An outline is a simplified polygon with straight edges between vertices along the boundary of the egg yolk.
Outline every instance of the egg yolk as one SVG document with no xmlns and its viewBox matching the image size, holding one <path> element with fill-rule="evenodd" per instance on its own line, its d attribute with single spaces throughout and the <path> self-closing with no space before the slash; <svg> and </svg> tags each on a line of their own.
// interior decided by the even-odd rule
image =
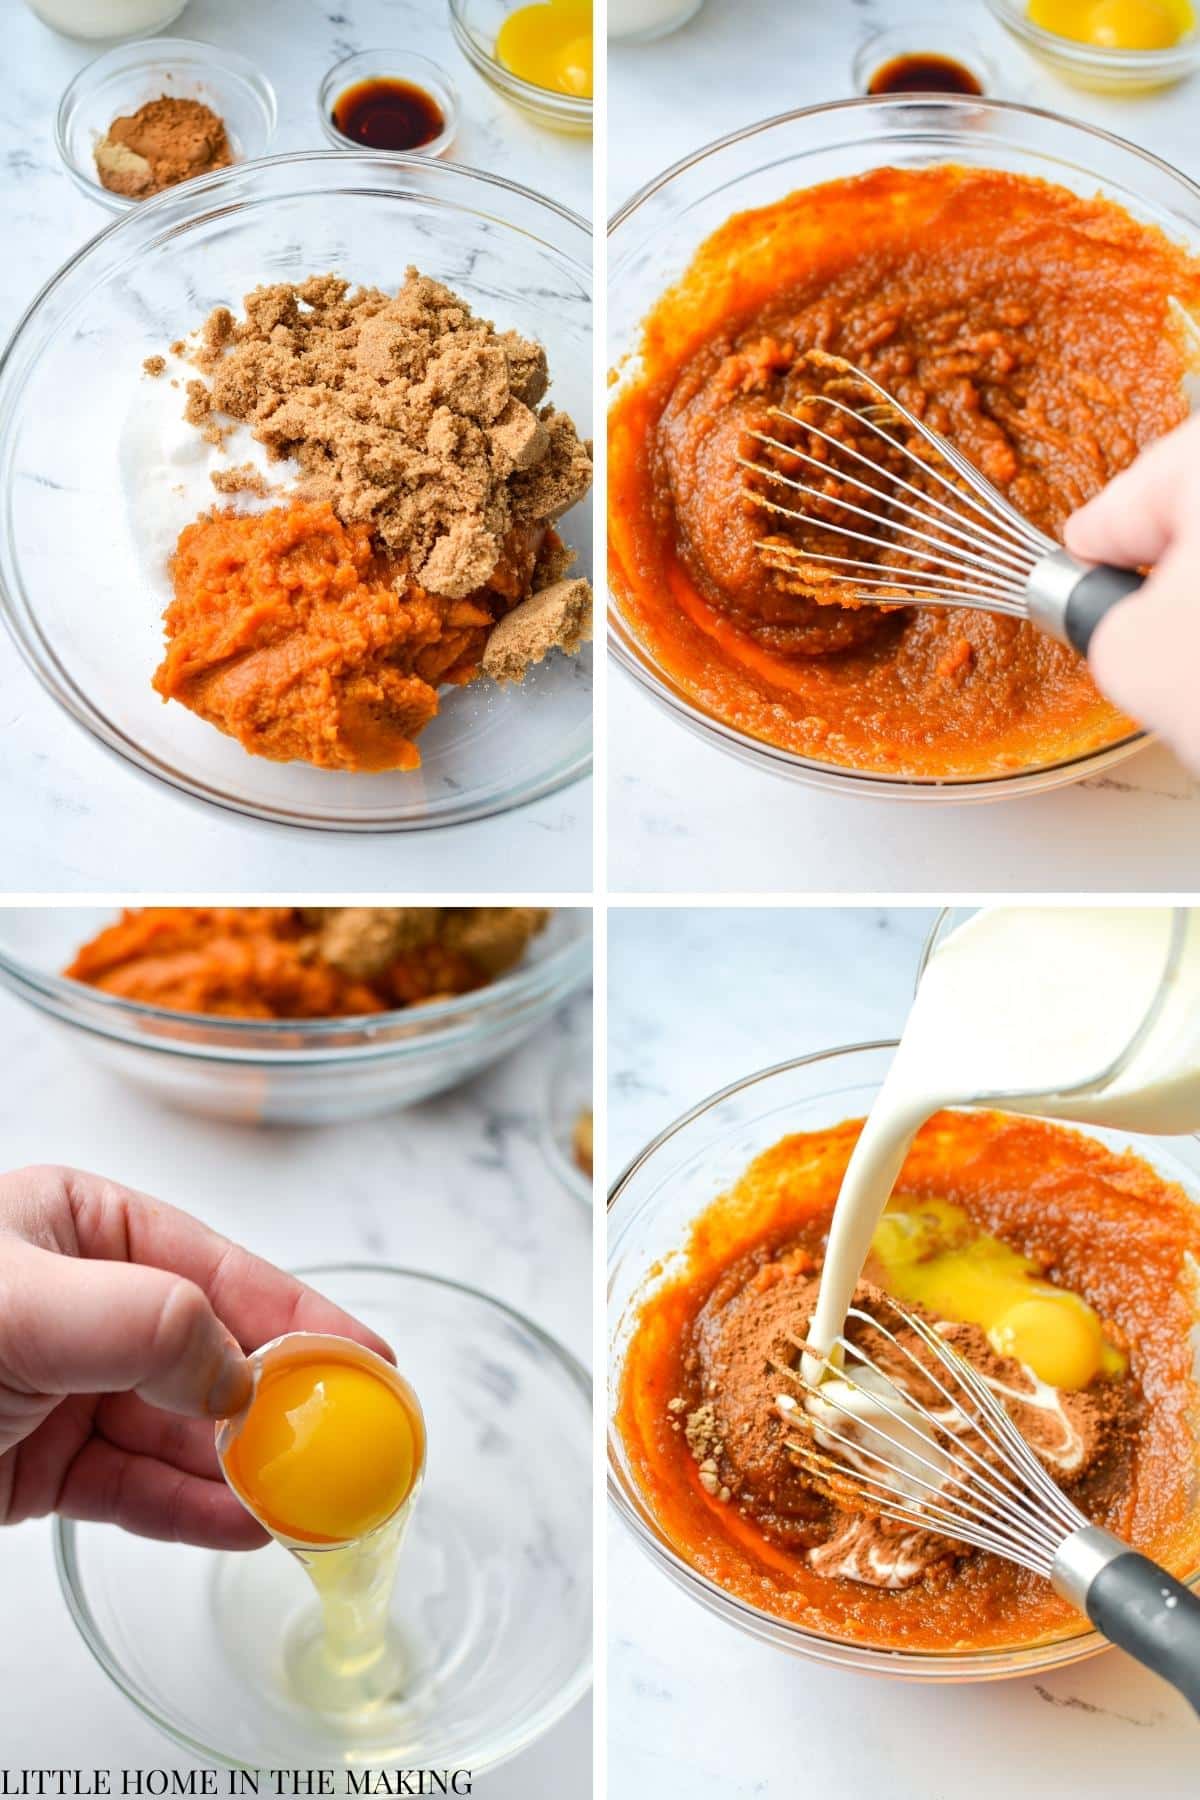
<svg viewBox="0 0 1200 1800">
<path fill-rule="evenodd" d="M 314 1361 L 288 1361 L 264 1370 L 244 1422 L 224 1454 L 225 1471 L 240 1496 L 269 1530 L 302 1543 L 347 1543 L 363 1536 L 390 1519 L 411 1491 L 419 1456 L 419 1428 L 396 1390 L 369 1368 L 324 1357 Z"/>
<path fill-rule="evenodd" d="M 1030 0 L 1027 14 L 1032 23 L 1055 34 L 1100 48 L 1127 50 L 1154 50 L 1171 48 L 1195 27 L 1195 16 L 1190 0 Z"/>
<path fill-rule="evenodd" d="M 593 94 L 592 0 L 548 0 L 544 3 L 521 7 L 505 19 L 496 38 L 496 58 L 511 73 L 540 88 L 589 99 Z"/>
<path fill-rule="evenodd" d="M 997 1353 L 1017 1358 L 1045 1383 L 1067 1390 L 1083 1388 L 1098 1374 L 1115 1375 L 1124 1371 L 1125 1358 L 1105 1337 L 1098 1315 L 1081 1297 L 1043 1280 L 1038 1265 L 995 1237 L 977 1230 L 964 1210 L 944 1201 L 917 1201 L 899 1195 L 892 1200 L 876 1232 L 872 1247 L 873 1275 L 898 1300 L 920 1304 L 937 1317 L 978 1324 Z"/>
</svg>

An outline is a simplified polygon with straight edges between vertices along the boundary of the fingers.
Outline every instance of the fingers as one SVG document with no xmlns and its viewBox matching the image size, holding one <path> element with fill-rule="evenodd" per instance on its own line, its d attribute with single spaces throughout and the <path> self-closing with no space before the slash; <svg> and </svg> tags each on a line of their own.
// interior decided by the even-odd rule
<svg viewBox="0 0 1200 1800">
<path fill-rule="evenodd" d="M 1153 444 L 1066 523 L 1064 536 L 1067 549 L 1084 559 L 1130 569 L 1155 563 L 1165 554 L 1184 523 L 1190 502 L 1186 493 L 1190 470 L 1200 461 L 1200 416 L 1189 420 Z"/>
<path fill-rule="evenodd" d="M 180 1416 L 149 1406 L 134 1394 L 112 1394 L 100 1400 L 94 1414 L 94 1430 L 115 1448 L 134 1455 L 150 1457 L 190 1474 L 213 1480 L 221 1479 L 212 1423 Z"/>
<path fill-rule="evenodd" d="M 112 1523 L 141 1536 L 220 1550 L 238 1551 L 255 1549 L 267 1541 L 268 1536 L 223 1483 L 192 1475 L 149 1456 L 130 1454 L 98 1438 L 91 1439 L 71 1464 L 56 1506 L 61 1515 L 79 1520 Z"/>
<path fill-rule="evenodd" d="M 197 1417 L 224 1417 L 240 1409 L 250 1395 L 250 1370 L 238 1345 L 197 1285 L 163 1270 L 122 1263 L 80 1261 L 19 1242 L 7 1248 L 0 1277 L 0 1362 L 6 1386 L 18 1393 L 52 1396 L 132 1391 L 154 1406 Z"/>
<path fill-rule="evenodd" d="M 112 1258 L 169 1270 L 195 1284 L 245 1349 L 251 1350 L 289 1331 L 307 1330 L 349 1337 L 393 1361 L 391 1347 L 368 1328 L 301 1282 L 211 1230 L 183 1212 L 135 1192 L 78 1171 L 63 1172 L 75 1221 L 80 1256 Z"/>
<path fill-rule="evenodd" d="M 1200 525 L 1200 521 L 1172 546 L 1141 590 L 1115 607 L 1098 626 L 1089 651 L 1089 664 L 1101 690 L 1139 722 L 1158 731 L 1189 769 L 1200 775 L 1200 718 L 1194 701 L 1195 679 L 1181 679 L 1181 672 L 1200 670 Z"/>
</svg>

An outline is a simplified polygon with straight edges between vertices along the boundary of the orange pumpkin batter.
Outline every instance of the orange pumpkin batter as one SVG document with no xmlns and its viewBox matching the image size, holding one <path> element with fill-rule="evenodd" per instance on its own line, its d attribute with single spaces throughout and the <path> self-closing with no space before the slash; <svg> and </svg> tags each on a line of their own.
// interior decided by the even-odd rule
<svg viewBox="0 0 1200 1800">
<path fill-rule="evenodd" d="M 754 548 L 772 523 L 742 495 L 736 456 L 773 405 L 788 403 L 801 353 L 819 348 L 856 362 L 973 460 L 1025 515 L 1055 537 L 1072 511 L 1185 414 L 1183 349 L 1169 302 L 1200 314 L 1200 262 L 1105 199 L 1086 200 L 1035 178 L 948 166 L 924 170 L 886 169 L 794 193 L 766 208 L 736 216 L 704 243 L 680 282 L 665 294 L 645 322 L 637 366 L 620 386 L 609 415 L 610 570 L 614 597 L 631 631 L 692 703 L 743 732 L 809 757 L 866 771 L 925 778 L 978 778 L 1061 761 L 1127 736 L 1131 723 L 1098 694 L 1081 659 L 1020 621 L 956 608 L 844 609 L 793 593 Z"/>
<path fill-rule="evenodd" d="M 787 1514 L 765 1521 L 731 1495 L 707 1491 L 681 1425 L 690 1408 L 702 1404 L 702 1345 L 722 1320 L 767 1294 L 776 1308 L 783 1293 L 809 1291 L 822 1258 L 837 1190 L 862 1122 L 787 1137 L 757 1159 L 737 1184 L 697 1219 L 682 1255 L 639 1308 L 625 1353 L 615 1422 L 632 1474 L 660 1530 L 677 1553 L 705 1576 L 745 1602 L 832 1638 L 924 1651 L 1022 1644 L 1079 1629 L 1079 1618 L 1039 1577 L 985 1553 L 935 1563 L 915 1585 L 893 1591 L 815 1572 L 798 1540 L 821 1541 L 821 1503 L 771 1493 Z M 1188 1259 L 1200 1253 L 1200 1224 L 1184 1192 L 1133 1155 L 1118 1155 L 1076 1131 L 993 1113 L 942 1113 L 922 1128 L 896 1185 L 907 1204 L 938 1197 L 965 1209 L 976 1224 L 1042 1264 L 1048 1276 L 1094 1306 L 1111 1340 L 1129 1349 L 1128 1392 L 1103 1396 L 1106 1410 L 1120 1409 L 1123 1430 L 1104 1462 L 1074 1495 L 1086 1514 L 1184 1574 L 1200 1563 L 1200 1514 L 1196 1505 L 1198 1411 L 1188 1338 L 1193 1316 Z"/>
<path fill-rule="evenodd" d="M 374 551 L 368 525 L 342 525 L 329 505 L 294 502 L 259 514 L 216 511 L 183 529 L 173 563 L 175 598 L 165 613 L 168 646 L 153 683 L 164 699 L 176 699 L 257 754 L 278 761 L 300 760 L 323 768 L 360 771 L 411 770 L 421 763 L 414 739 L 437 713 L 439 683 L 464 684 L 473 678 L 493 623 L 522 594 L 545 530 L 518 529 L 488 587 L 462 599 L 443 598 L 407 583 L 395 561 Z"/>
<path fill-rule="evenodd" d="M 490 979 L 487 970 L 463 951 L 433 941 L 398 955 L 369 980 L 351 975 L 321 957 L 314 930 L 298 909 L 287 907 L 150 907 L 129 910 L 81 948 L 64 972 L 66 976 L 127 1000 L 194 1014 L 249 1019 L 295 1019 L 365 1015 L 478 988 Z"/>
</svg>

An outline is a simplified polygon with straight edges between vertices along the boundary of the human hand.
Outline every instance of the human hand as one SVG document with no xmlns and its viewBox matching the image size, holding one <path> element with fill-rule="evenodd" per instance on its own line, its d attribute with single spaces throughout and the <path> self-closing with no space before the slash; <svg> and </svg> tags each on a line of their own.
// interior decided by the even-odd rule
<svg viewBox="0 0 1200 1800">
<path fill-rule="evenodd" d="M 1158 732 L 1193 773 L 1200 774 L 1200 711 L 1194 699 L 1200 666 L 1200 416 L 1195 416 L 1155 443 L 1066 524 L 1065 543 L 1074 556 L 1127 568 L 1155 565 L 1144 586 L 1112 609 L 1096 628 L 1089 651 L 1089 664 L 1101 691 L 1143 725 Z"/>
<path fill-rule="evenodd" d="M 53 1512 L 78 1519 L 113 1522 L 141 1535 L 224 1549 L 254 1549 L 267 1538 L 222 1480 L 214 1446 L 214 1420 L 237 1412 L 249 1397 L 251 1378 L 245 1352 L 289 1331 L 308 1330 L 348 1336 L 391 1359 L 390 1349 L 357 1321 L 307 1287 L 175 1209 L 91 1174 L 61 1168 L 31 1168 L 0 1176 L 0 1525 Z"/>
</svg>

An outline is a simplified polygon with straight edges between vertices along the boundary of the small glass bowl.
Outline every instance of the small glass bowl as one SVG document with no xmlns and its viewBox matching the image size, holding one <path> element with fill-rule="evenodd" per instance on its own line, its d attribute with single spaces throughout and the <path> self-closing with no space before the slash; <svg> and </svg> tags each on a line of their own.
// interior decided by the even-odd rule
<svg viewBox="0 0 1200 1800">
<path fill-rule="evenodd" d="M 323 133 L 334 148 L 342 150 L 371 150 L 371 154 L 440 156 L 449 148 L 457 133 L 460 113 L 459 96 L 448 74 L 433 59 L 401 49 L 379 49 L 360 52 L 342 59 L 326 73 L 317 91 L 317 110 Z M 374 79 L 407 82 L 429 94 L 438 106 L 444 121 L 442 131 L 433 139 L 408 152 L 378 150 L 362 144 L 340 132 L 332 116 L 337 101 L 345 90 Z"/>
<path fill-rule="evenodd" d="M 636 0 L 632 10 L 626 5 L 621 7 L 618 22 L 614 26 L 610 2 L 607 26 L 607 39 L 609 44 L 637 47 L 655 43 L 672 34 L 691 22 L 703 8 L 706 0 L 677 0 L 676 12 L 646 25 L 631 22 L 637 11 Z"/>
<path fill-rule="evenodd" d="M 95 144 L 106 134 L 114 119 L 135 112 L 141 105 L 163 96 L 196 99 L 211 107 L 224 121 L 235 164 L 258 159 L 267 153 L 276 125 L 276 96 L 270 83 L 247 59 L 231 51 L 183 39 L 153 38 L 133 41 L 116 47 L 85 66 L 63 92 L 56 119 L 55 142 L 67 172 L 79 190 L 112 212 L 128 212 L 147 203 L 140 199 L 111 193 L 99 180 L 94 159 Z"/>
<path fill-rule="evenodd" d="M 1200 25 L 1193 27 L 1178 44 L 1163 50 L 1127 50 L 1096 47 L 1053 33 L 1033 23 L 1028 17 L 1025 0 L 985 0 L 990 12 L 1016 40 L 1065 80 L 1079 87 L 1102 92 L 1140 93 L 1171 85 L 1189 76 L 1200 64 Z"/>
<path fill-rule="evenodd" d="M 429 1274 L 396 1268 L 352 1265 L 302 1270 L 305 1280 L 391 1341 L 428 1421 L 429 1444 L 423 1488 L 398 1566 L 391 1616 L 408 1672 L 401 1692 L 347 1723 L 298 1705 L 285 1686 L 281 1646 L 312 1606 L 309 1579 L 279 1543 L 237 1556 L 135 1537 L 108 1525 L 55 1521 L 54 1538 L 61 1591 L 84 1643 L 116 1687 L 183 1752 L 227 1768 L 490 1768 L 525 1749 L 551 1728 L 588 1689 L 591 1666 L 592 1445 L 590 1376 L 569 1353 L 525 1317 L 477 1290 Z"/>
<path fill-rule="evenodd" d="M 558 908 L 516 969 L 474 994 L 362 1018 L 291 1021 L 250 1021 L 180 1013 L 111 996 L 58 974 L 80 946 L 112 918 L 104 908 L 30 907 L 0 909 L 0 984 L 65 1029 L 80 1050 L 113 1074 L 179 1110 L 238 1123 L 316 1125 L 367 1116 L 410 1105 L 462 1082 L 526 1041 L 591 974 L 590 911 L 585 908 Z"/>
<path fill-rule="evenodd" d="M 926 56 L 940 58 L 960 65 L 976 79 L 982 94 L 995 92 L 994 72 L 971 35 L 955 31 L 945 18 L 919 19 L 872 34 L 857 49 L 852 62 L 852 77 L 855 94 L 868 95 L 870 79 L 882 68 L 902 58 Z"/>
<path fill-rule="evenodd" d="M 504 19 L 528 0 L 449 0 L 450 19 L 455 41 L 471 65 L 496 92 L 540 124 L 569 133 L 586 135 L 592 132 L 593 99 L 561 93 L 526 82 L 499 63 L 495 55 L 496 38 Z"/>
<path fill-rule="evenodd" d="M 841 1639 L 796 1624 L 740 1600 L 694 1569 L 666 1539 L 630 1467 L 613 1417 L 625 1351 L 645 1295 L 670 1272 L 697 1215 L 720 1194 L 732 1186 L 755 1157 L 790 1132 L 817 1130 L 867 1113 L 892 1062 L 896 1043 L 885 1041 L 831 1049 L 758 1071 L 708 1097 L 668 1126 L 634 1158 L 612 1188 L 608 1218 L 609 1378 L 608 1487 L 613 1507 L 653 1563 L 706 1610 L 754 1638 L 801 1657 L 852 1670 L 925 1681 L 979 1681 L 1037 1673 L 1077 1662 L 1107 1647 L 1107 1639 L 1087 1625 L 1032 1644 L 946 1651 L 906 1651 Z M 1132 1147 L 1200 1204 L 1200 1137 L 1132 1138 Z M 1132 1135 L 1088 1125 L 1088 1134 L 1117 1151 L 1129 1150 Z M 1192 1342 L 1200 1346 L 1200 1287 L 1196 1287 Z M 1200 1587 L 1199 1567 L 1186 1576 L 1189 1586 Z"/>
<path fill-rule="evenodd" d="M 141 7 L 125 9 L 124 29 L 113 29 L 111 0 L 91 0 L 90 10 L 85 14 L 79 6 L 63 0 L 25 0 L 31 11 L 49 28 L 62 36 L 79 41 L 89 41 L 140 38 L 165 29 L 185 11 L 188 0 L 158 0 L 158 4 L 144 0 Z"/>
</svg>

